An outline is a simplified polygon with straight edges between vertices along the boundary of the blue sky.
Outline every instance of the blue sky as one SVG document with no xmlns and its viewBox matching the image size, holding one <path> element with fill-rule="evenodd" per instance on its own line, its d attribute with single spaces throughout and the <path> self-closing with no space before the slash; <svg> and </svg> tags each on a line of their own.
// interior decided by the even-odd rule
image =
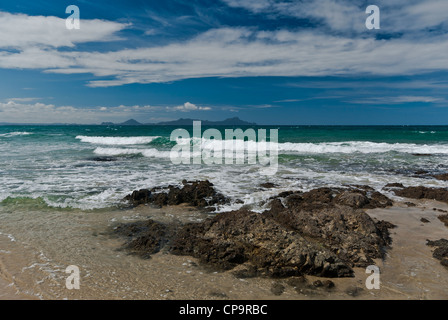
<svg viewBox="0 0 448 320">
<path fill-rule="evenodd" d="M 448 124 L 448 0 L 377 0 L 372 2 L 341 0 L 235 0 L 93 1 L 17 0 L 0 2 L 0 122 L 63 123 L 98 123 L 104 121 L 120 122 L 132 118 L 147 123 L 183 118 L 218 120 L 234 116 L 261 124 L 318 124 L 331 125 L 354 124 Z M 381 10 L 381 30 L 368 30 L 365 25 L 366 6 L 376 4 Z M 78 5 L 81 16 L 81 29 L 67 30 L 65 8 L 70 5 Z"/>
</svg>

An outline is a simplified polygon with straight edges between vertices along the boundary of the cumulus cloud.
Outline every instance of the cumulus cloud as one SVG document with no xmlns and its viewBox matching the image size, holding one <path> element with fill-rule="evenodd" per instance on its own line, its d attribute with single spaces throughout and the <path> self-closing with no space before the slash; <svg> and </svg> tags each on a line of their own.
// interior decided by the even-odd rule
<svg viewBox="0 0 448 320">
<path fill-rule="evenodd" d="M 187 102 L 182 105 L 173 107 L 167 107 L 167 110 L 174 111 L 180 111 L 184 112 L 195 111 L 207 111 L 212 109 L 209 107 L 201 107 L 191 103 L 189 102 Z"/>
</svg>

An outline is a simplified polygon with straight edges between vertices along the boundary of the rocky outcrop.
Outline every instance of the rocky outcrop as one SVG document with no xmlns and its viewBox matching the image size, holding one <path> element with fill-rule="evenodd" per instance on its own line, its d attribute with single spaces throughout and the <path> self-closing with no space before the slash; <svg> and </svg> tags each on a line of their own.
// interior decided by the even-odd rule
<svg viewBox="0 0 448 320">
<path fill-rule="evenodd" d="M 338 205 L 347 206 L 356 209 L 364 209 L 383 208 L 394 205 L 392 201 L 384 195 L 374 190 L 363 187 L 363 189 L 353 187 L 348 189 L 338 188 L 320 188 L 312 190 L 308 192 L 294 192 L 290 193 L 286 192 L 279 194 L 275 199 L 283 198 L 287 207 L 291 209 L 297 208 L 305 210 L 319 210 L 327 207 L 331 207 Z"/>
<path fill-rule="evenodd" d="M 433 175 L 435 176 L 432 176 L 438 180 L 448 181 L 448 173 L 446 173 L 444 174 Z"/>
<path fill-rule="evenodd" d="M 284 192 L 273 198 L 268 205 L 269 209 L 262 213 L 256 213 L 246 209 L 222 213 L 198 223 L 188 223 L 183 225 L 163 224 L 151 220 L 144 222 L 118 226 L 113 233 L 126 237 L 126 248 L 132 252 L 146 257 L 164 248 L 172 254 L 194 256 L 204 265 L 219 270 L 231 270 L 238 266 L 243 266 L 236 272 L 247 277 L 253 276 L 286 277 L 306 275 L 329 277 L 349 277 L 353 275 L 353 267 L 364 267 L 373 263 L 373 259 L 384 258 L 384 251 L 391 243 L 388 230 L 394 226 L 386 221 L 374 221 L 362 208 L 384 207 L 393 204 L 388 198 L 368 187 L 337 188 L 321 188 L 305 192 Z M 225 201 L 225 197 L 215 192 L 211 183 L 206 182 L 183 182 L 183 188 L 169 187 L 163 193 L 158 190 L 137 191 L 129 196 L 129 200 L 138 203 L 159 203 L 163 205 L 186 203 L 200 207 Z"/>
<path fill-rule="evenodd" d="M 397 196 L 416 199 L 426 199 L 435 200 L 443 202 L 448 202 L 448 189 L 444 188 L 432 188 L 421 186 L 415 187 L 398 187 L 391 190 L 397 195 Z"/>
<path fill-rule="evenodd" d="M 324 247 L 320 243 L 308 240 L 299 233 L 283 226 L 275 220 L 260 214 L 244 210 L 221 213 L 214 218 L 199 224 L 191 224 L 184 227 L 176 236 L 171 246 L 171 253 L 194 256 L 204 263 L 222 270 L 229 270 L 240 264 L 247 263 L 255 267 L 252 271 L 258 274 L 276 277 L 294 276 L 304 274 L 310 274 L 327 277 L 350 277 L 353 273 L 349 263 L 345 262 L 334 253 Z"/>
<path fill-rule="evenodd" d="M 448 227 L 448 214 L 444 214 L 446 215 L 442 215 L 438 216 L 438 219 L 442 222 L 443 222 L 446 227 Z"/>
<path fill-rule="evenodd" d="M 427 245 L 433 247 L 435 247 L 435 250 L 433 252 L 433 257 L 439 260 L 443 266 L 448 267 L 448 240 L 444 239 L 439 239 L 441 240 L 433 241 L 427 240 Z"/>
<path fill-rule="evenodd" d="M 203 208 L 217 204 L 222 204 L 228 201 L 224 196 L 216 191 L 213 186 L 214 185 L 207 180 L 203 181 L 193 181 L 191 182 L 184 180 L 181 187 L 171 185 L 166 187 L 154 188 L 150 190 L 146 189 L 135 191 L 131 195 L 126 196 L 124 200 L 128 202 L 133 206 L 150 203 L 160 207 L 168 205 L 177 205 L 185 203 L 197 207 Z"/>
<path fill-rule="evenodd" d="M 132 254 L 135 254 L 144 258 L 148 258 L 152 255 L 158 252 L 168 243 L 170 238 L 172 237 L 174 226 L 166 226 L 150 219 L 145 221 L 141 221 L 118 225 L 113 229 L 112 234 L 119 236 L 124 237 L 126 242 L 124 247 Z"/>
</svg>

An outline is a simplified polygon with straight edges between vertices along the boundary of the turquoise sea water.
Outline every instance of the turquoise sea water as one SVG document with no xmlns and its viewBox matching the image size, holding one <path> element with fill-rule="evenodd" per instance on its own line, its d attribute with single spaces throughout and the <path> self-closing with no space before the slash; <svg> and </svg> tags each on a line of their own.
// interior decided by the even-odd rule
<svg viewBox="0 0 448 320">
<path fill-rule="evenodd" d="M 339 186 L 349 184 L 367 184 L 379 190 L 387 183 L 398 182 L 408 185 L 446 186 L 447 182 L 434 179 L 430 175 L 448 172 L 448 126 L 380 126 L 376 127 L 332 126 L 261 126 L 254 129 L 268 129 L 278 129 L 279 168 L 274 176 L 262 175 L 260 164 L 226 165 L 175 165 L 170 161 L 169 152 L 176 143 L 170 140 L 171 132 L 177 128 L 170 126 L 37 126 L 0 126 L 0 207 L 23 205 L 62 208 L 97 209 L 118 206 L 125 195 L 136 189 L 172 184 L 180 184 L 182 180 L 209 179 L 218 190 L 235 200 L 239 199 L 256 210 L 261 210 L 266 199 L 282 191 L 294 189 L 308 190 L 320 186 Z M 259 184 L 272 181 L 277 187 L 273 189 L 262 189 Z M 234 203 L 218 210 L 237 208 L 243 204 Z M 203 141 L 206 148 L 210 141 Z M 188 131 L 192 132 L 192 127 L 185 127 Z M 218 128 L 224 135 L 224 128 Z M 256 143 L 251 146 L 256 149 Z"/>
</svg>

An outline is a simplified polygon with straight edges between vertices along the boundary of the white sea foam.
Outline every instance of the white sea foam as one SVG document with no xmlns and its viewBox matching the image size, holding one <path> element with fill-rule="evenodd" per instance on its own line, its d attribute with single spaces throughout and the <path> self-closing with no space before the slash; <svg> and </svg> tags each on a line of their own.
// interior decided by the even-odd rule
<svg viewBox="0 0 448 320">
<path fill-rule="evenodd" d="M 160 137 L 158 136 L 151 136 L 129 137 L 111 137 L 89 136 L 78 136 L 75 138 L 87 143 L 103 145 L 136 145 L 147 144 Z"/>
<path fill-rule="evenodd" d="M 146 157 L 165 158 L 170 158 L 170 151 L 161 151 L 154 148 L 146 149 L 124 148 L 105 148 L 99 147 L 94 150 L 94 154 L 109 156 L 132 155 L 141 155 Z"/>
<path fill-rule="evenodd" d="M 373 153 L 399 152 L 404 153 L 448 154 L 448 145 L 445 144 L 441 145 L 426 145 L 399 143 L 392 144 L 388 143 L 380 143 L 365 141 L 348 141 L 346 142 L 336 142 L 314 143 L 283 143 L 279 144 L 279 151 L 293 151 L 301 153 L 362 153 L 366 154 Z"/>
<path fill-rule="evenodd" d="M 397 152 L 415 154 L 448 154 L 448 144 L 433 145 L 402 143 L 382 143 L 366 141 L 323 142 L 319 143 L 273 143 L 261 141 L 252 141 L 234 140 L 233 143 L 229 140 L 225 140 L 201 139 L 201 145 L 203 150 L 231 150 L 252 152 L 256 152 L 260 149 L 265 150 L 276 148 L 279 152 L 304 154 L 349 153 L 361 153 L 365 154 L 376 153 Z M 179 144 L 186 144 L 191 140 L 180 139 L 176 141 Z M 192 143 L 199 143 L 198 139 L 194 139 Z"/>
<path fill-rule="evenodd" d="M 0 134 L 0 137 L 7 137 L 24 136 L 31 135 L 34 133 L 26 132 L 12 132 L 8 133 Z"/>
</svg>

